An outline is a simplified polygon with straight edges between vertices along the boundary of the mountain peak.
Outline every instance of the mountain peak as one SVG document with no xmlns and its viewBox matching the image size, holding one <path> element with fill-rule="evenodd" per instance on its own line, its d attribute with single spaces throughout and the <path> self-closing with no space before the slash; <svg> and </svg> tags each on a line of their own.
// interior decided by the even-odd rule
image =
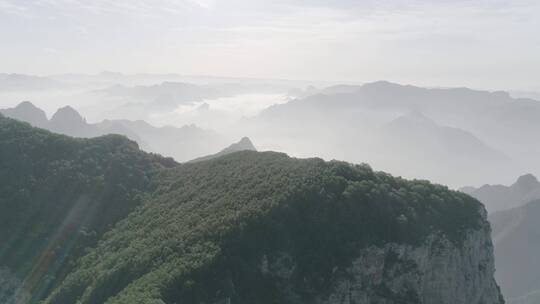
<svg viewBox="0 0 540 304">
<path fill-rule="evenodd" d="M 231 144 L 231 145 L 220 152 L 218 153 L 222 155 L 227 154 L 234 152 L 248 150 L 251 151 L 257 151 L 255 147 L 251 141 L 248 137 L 243 137 L 239 142 Z"/>
<path fill-rule="evenodd" d="M 23 101 L 13 108 L 2 110 L 0 112 L 8 117 L 27 122 L 34 126 L 40 127 L 44 127 L 48 121 L 45 112 L 28 101 Z"/>
<path fill-rule="evenodd" d="M 216 154 L 204 156 L 190 161 L 191 162 L 197 162 L 205 160 L 213 159 L 218 157 L 241 151 L 257 151 L 257 150 L 251 141 L 248 137 L 243 137 L 239 142 L 231 144 L 231 145 L 217 153 Z"/>
<path fill-rule="evenodd" d="M 81 137 L 88 137 L 95 136 L 94 132 L 91 132 L 89 126 L 84 118 L 73 108 L 69 106 L 67 106 L 57 110 L 57 111 L 52 117 L 50 121 L 50 127 L 53 132 L 74 136 Z"/>
<path fill-rule="evenodd" d="M 41 110 L 32 103 L 29 101 L 22 101 L 22 102 L 18 104 L 15 108 L 16 109 L 27 110 L 25 109 L 36 110 Z"/>
<path fill-rule="evenodd" d="M 514 184 L 513 186 L 525 190 L 525 191 L 534 189 L 540 187 L 540 183 L 536 177 L 534 175 L 530 174 L 527 174 L 520 176 Z"/>
<path fill-rule="evenodd" d="M 238 148 L 242 148 L 244 150 L 256 150 L 256 149 L 251 140 L 247 137 L 243 137 L 238 143 L 232 145 L 236 145 Z"/>
<path fill-rule="evenodd" d="M 51 122 L 56 121 L 60 121 L 78 123 L 86 123 L 85 119 L 80 115 L 78 111 L 76 111 L 73 107 L 69 106 L 64 106 L 66 107 L 59 108 L 56 113 L 52 116 L 51 121 Z"/>
</svg>

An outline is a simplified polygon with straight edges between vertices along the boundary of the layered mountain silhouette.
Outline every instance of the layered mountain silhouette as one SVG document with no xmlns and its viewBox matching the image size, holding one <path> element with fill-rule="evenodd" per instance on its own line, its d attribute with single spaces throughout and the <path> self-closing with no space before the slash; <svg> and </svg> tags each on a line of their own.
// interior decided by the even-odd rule
<svg viewBox="0 0 540 304">
<path fill-rule="evenodd" d="M 470 187 L 461 188 L 460 190 L 476 198 L 486 205 L 487 211 L 492 212 L 515 208 L 527 203 L 536 199 L 540 199 L 540 183 L 536 177 L 531 174 L 526 174 L 518 178 L 516 182 L 509 186 L 501 185 L 485 185 L 478 188 Z"/>
<path fill-rule="evenodd" d="M 299 143 L 291 142 L 289 149 L 296 150 L 306 147 L 306 152 L 310 150 L 325 151 L 325 155 L 339 155 L 353 161 L 367 161 L 387 170 L 408 176 L 423 177 L 453 185 L 506 182 L 508 176 L 516 175 L 526 170 L 540 175 L 540 163 L 536 161 L 540 150 L 540 141 L 536 139 L 540 133 L 540 102 L 532 99 L 513 98 L 506 92 L 492 92 L 458 88 L 424 88 L 381 81 L 358 86 L 350 85 L 336 86 L 321 90 L 317 94 L 270 107 L 248 123 L 262 133 L 291 135 L 301 139 Z M 381 131 L 389 140 L 383 145 L 391 148 L 372 146 L 370 140 Z M 451 172 L 455 163 L 459 165 L 463 160 L 469 163 L 458 167 L 472 167 L 465 176 L 457 172 Z M 419 113 L 431 121 L 416 121 L 409 113 Z M 434 163 L 433 170 L 424 170 L 422 159 Z M 400 157 L 402 151 L 414 157 L 415 161 Z M 389 163 L 389 158 L 380 154 L 389 154 L 397 162 L 394 166 Z M 405 170 L 401 170 L 400 165 L 415 164 Z M 415 139 L 419 136 L 429 141 L 425 143 Z M 385 135 L 391 132 L 400 136 Z"/>
<path fill-rule="evenodd" d="M 470 132 L 461 129 L 441 125 L 419 112 L 415 111 L 395 119 L 372 132 L 369 137 L 365 136 L 366 149 L 374 151 L 368 159 L 378 166 L 386 165 L 395 167 L 397 171 L 412 176 L 428 176 L 440 181 L 445 180 L 453 184 L 461 182 L 467 177 L 460 176 L 462 172 L 473 171 L 479 176 L 491 174 L 511 169 L 512 164 L 507 156 L 488 145 Z"/>
<path fill-rule="evenodd" d="M 12 109 L 0 110 L 5 116 L 21 120 L 29 123 L 34 126 L 44 128 L 54 132 L 75 137 L 89 138 L 109 134 L 118 134 L 123 135 L 135 141 L 145 150 L 173 157 L 178 161 L 187 161 L 196 157 L 207 154 L 217 150 L 226 142 L 224 138 L 216 132 L 200 128 L 194 125 L 189 125 L 178 128 L 170 126 L 160 127 L 155 127 L 143 121 L 115 120 L 106 120 L 100 123 L 89 123 L 73 108 L 69 106 L 60 108 L 48 121 L 44 111 L 38 108 L 29 102 L 24 102 Z"/>
</svg>

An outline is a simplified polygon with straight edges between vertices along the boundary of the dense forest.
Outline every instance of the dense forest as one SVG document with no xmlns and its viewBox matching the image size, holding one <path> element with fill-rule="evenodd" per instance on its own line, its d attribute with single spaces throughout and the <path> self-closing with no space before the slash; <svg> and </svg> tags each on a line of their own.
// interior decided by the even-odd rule
<svg viewBox="0 0 540 304">
<path fill-rule="evenodd" d="M 223 299 L 238 303 L 311 303 L 331 288 L 333 276 L 348 267 L 360 248 L 391 243 L 416 245 L 423 242 L 428 235 L 438 234 L 460 247 L 468 232 L 485 225 L 484 210 L 479 202 L 465 194 L 423 181 L 409 181 L 372 170 L 369 166 L 317 159 L 296 159 L 280 153 L 244 151 L 205 161 L 180 165 L 169 159 L 141 152 L 134 143 L 120 136 L 108 136 L 91 139 L 75 139 L 50 133 L 10 119 L 0 117 L 0 264 L 9 268 L 24 282 L 23 290 L 30 291 L 32 302 L 59 303 L 216 303 Z M 416 294 L 406 294 L 406 298 L 393 298 L 400 303 L 415 303 Z M 388 298 L 397 297 L 383 289 Z"/>
<path fill-rule="evenodd" d="M 77 139 L 51 133 L 11 119 L 0 117 L 0 265 L 8 267 L 25 280 L 26 287 L 35 296 L 45 295 L 54 282 L 70 270 L 75 259 L 84 253 L 84 248 L 95 244 L 101 235 L 140 204 L 144 194 L 149 188 L 151 178 L 159 169 L 175 165 L 174 161 L 140 151 L 135 143 L 123 137 L 113 135 L 89 139 Z"/>
</svg>

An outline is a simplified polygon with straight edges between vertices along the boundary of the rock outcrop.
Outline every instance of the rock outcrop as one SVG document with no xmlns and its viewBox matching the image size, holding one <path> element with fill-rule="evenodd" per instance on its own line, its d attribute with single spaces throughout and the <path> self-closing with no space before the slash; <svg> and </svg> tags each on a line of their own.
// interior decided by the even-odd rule
<svg viewBox="0 0 540 304">
<path fill-rule="evenodd" d="M 491 251 L 492 247 L 489 235 L 484 231 L 475 231 L 470 234 L 462 247 L 456 246 L 440 235 L 433 235 L 423 244 L 417 247 L 394 244 L 388 244 L 383 247 L 371 247 L 364 249 L 338 282 L 334 291 L 327 299 L 320 302 L 325 304 L 384 303 L 463 304 L 505 303 L 493 278 L 494 270 L 494 260 Z"/>
<path fill-rule="evenodd" d="M 504 300 L 494 278 L 495 271 L 492 244 L 489 225 L 485 224 L 482 229 L 470 232 L 462 245 L 456 245 L 441 234 L 432 234 L 421 244 L 417 246 L 389 243 L 381 247 L 371 246 L 361 250 L 350 266 L 343 270 L 336 267 L 331 281 L 333 285 L 330 294 L 323 293 L 317 296 L 316 304 L 369 304 L 374 303 L 387 304 L 408 303 L 437 304 L 503 304 Z M 281 253 L 271 258 L 265 254 L 261 259 L 261 272 L 270 278 L 288 281 L 291 278 L 296 267 L 293 256 L 286 253 Z M 289 301 L 300 296 L 292 291 L 288 293 Z M 282 284 L 286 290 L 288 284 Z"/>
</svg>

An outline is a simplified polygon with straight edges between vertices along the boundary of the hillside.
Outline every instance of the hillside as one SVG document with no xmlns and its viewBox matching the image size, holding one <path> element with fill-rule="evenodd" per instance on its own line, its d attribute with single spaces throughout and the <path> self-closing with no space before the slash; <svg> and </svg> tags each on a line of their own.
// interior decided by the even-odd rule
<svg viewBox="0 0 540 304">
<path fill-rule="evenodd" d="M 92 139 L 75 139 L 31 127 L 27 124 L 0 116 L 0 271 L 7 266 L 24 284 L 23 288 L 31 290 L 34 296 L 44 295 L 55 280 L 73 268 L 72 262 L 82 255 L 86 246 L 94 245 L 101 235 L 141 203 L 141 195 L 150 185 L 151 177 L 157 169 L 174 165 L 174 161 L 140 151 L 135 143 L 123 137 L 111 135 Z"/>
<path fill-rule="evenodd" d="M 474 304 L 503 302 L 493 276 L 492 247 L 484 210 L 479 202 L 464 194 L 424 181 L 409 181 L 371 170 L 368 166 L 316 159 L 295 159 L 279 153 L 242 151 L 208 161 L 179 165 L 169 160 L 141 152 L 133 142 L 117 135 L 90 139 L 75 139 L 50 133 L 10 119 L 0 118 L 1 167 L 8 169 L 0 171 L 2 240 L 0 279 L 7 286 L 21 286 L 15 290 L 1 290 L 0 295 L 10 294 L 24 304 L 45 298 L 45 303 L 233 303 L 339 303 L 356 302 Z"/>
<path fill-rule="evenodd" d="M 476 231 L 485 237 L 488 228 L 478 202 L 466 196 L 426 182 L 409 182 L 374 172 L 366 166 L 354 166 L 338 162 L 327 163 L 317 159 L 299 160 L 275 153 L 259 153 L 246 151 L 232 154 L 211 161 L 185 165 L 165 172 L 159 178 L 161 186 L 139 211 L 132 214 L 105 237 L 98 247 L 81 260 L 78 267 L 48 299 L 45 303 L 63 303 L 79 301 L 83 303 L 134 303 L 217 302 L 228 299 L 235 303 L 294 303 L 326 302 L 329 297 L 339 297 L 342 293 L 337 286 L 345 284 L 349 275 L 360 275 L 352 268 L 355 263 L 362 265 L 361 255 L 372 246 L 390 251 L 381 257 L 389 263 L 380 269 L 379 292 L 376 286 L 364 286 L 364 290 L 358 290 L 356 297 L 368 297 L 374 301 L 385 299 L 393 303 L 415 303 L 421 297 L 428 303 L 472 303 L 473 299 L 496 304 L 499 298 L 492 276 L 492 260 L 485 251 L 491 248 L 489 238 L 472 240 L 469 233 Z M 476 266 L 468 265 L 465 258 L 459 266 L 465 272 L 449 273 L 440 269 L 440 277 L 428 277 L 435 265 L 419 265 L 422 254 L 412 249 L 424 246 L 441 246 L 446 249 L 434 254 L 442 260 L 460 259 L 459 254 L 474 252 L 478 246 L 480 260 L 471 256 Z M 480 288 L 456 296 L 452 288 L 463 288 L 468 284 L 475 284 Z M 446 289 L 437 290 L 430 280 L 439 281 Z M 413 283 L 416 271 L 418 283 Z M 449 278 L 453 283 L 441 283 Z"/>
</svg>

